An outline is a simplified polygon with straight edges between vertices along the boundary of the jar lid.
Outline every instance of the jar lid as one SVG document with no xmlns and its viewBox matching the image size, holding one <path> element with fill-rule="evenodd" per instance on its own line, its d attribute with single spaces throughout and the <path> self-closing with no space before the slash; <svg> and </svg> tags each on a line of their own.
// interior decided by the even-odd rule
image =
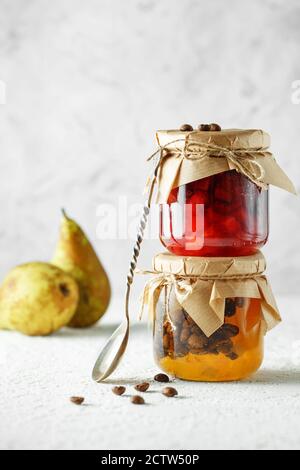
<svg viewBox="0 0 300 470">
<path fill-rule="evenodd" d="M 154 257 L 153 262 L 154 271 L 146 272 L 153 275 L 145 286 L 143 298 L 143 305 L 148 305 L 150 316 L 155 319 L 156 307 L 162 289 L 173 288 L 178 303 L 190 316 L 208 338 L 224 324 L 225 303 L 227 298 L 238 297 L 260 299 L 260 303 L 262 318 L 266 332 L 276 326 L 281 320 L 277 305 L 268 281 L 264 274 L 266 263 L 263 253 L 259 252 L 253 256 L 239 257 L 221 257 L 215 258 L 175 256 L 169 253 L 161 253 Z"/>
<path fill-rule="evenodd" d="M 160 153 L 157 170 L 157 192 L 156 203 L 167 203 L 171 190 L 182 185 L 220 173 L 231 170 L 241 173 L 259 187 L 266 190 L 270 184 L 274 185 L 292 193 L 298 194 L 292 182 L 278 164 L 269 149 L 270 137 L 265 131 L 257 129 L 225 129 L 220 131 L 198 131 L 163 130 L 157 131 L 156 136 L 159 146 L 157 150 L 150 158 Z"/>
<path fill-rule="evenodd" d="M 172 274 L 180 276 L 191 277 L 195 276 L 205 278 L 228 278 L 248 276 L 249 277 L 262 274 L 266 269 L 266 261 L 264 255 L 260 252 L 252 256 L 234 257 L 195 257 L 177 256 L 167 252 L 163 252 L 155 256 L 153 260 L 153 270 L 158 273 Z"/>
<path fill-rule="evenodd" d="M 220 131 L 201 131 L 197 130 L 191 131 L 167 130 L 161 130 L 157 131 L 156 136 L 158 142 L 160 146 L 166 145 L 178 139 L 192 140 L 204 144 L 213 144 L 219 147 L 231 149 L 267 149 L 270 145 L 270 135 L 265 131 L 258 129 L 224 129 Z M 174 148 L 178 147 L 178 143 L 174 143 Z M 171 149 L 172 145 L 168 148 Z"/>
</svg>

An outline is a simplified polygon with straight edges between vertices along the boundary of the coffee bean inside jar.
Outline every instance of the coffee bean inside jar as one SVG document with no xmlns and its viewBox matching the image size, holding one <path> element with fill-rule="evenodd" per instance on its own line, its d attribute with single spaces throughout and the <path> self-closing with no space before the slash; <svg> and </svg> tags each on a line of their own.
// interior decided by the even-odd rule
<svg viewBox="0 0 300 470">
<path fill-rule="evenodd" d="M 254 370 L 258 368 L 262 360 L 263 347 L 262 349 L 263 335 L 261 325 L 261 312 L 260 303 L 257 299 L 239 298 L 226 298 L 224 308 L 224 324 L 208 338 L 191 317 L 177 302 L 172 287 L 168 295 L 162 294 L 156 309 L 156 316 L 154 328 L 154 354 L 157 362 L 162 370 L 177 377 L 190 380 L 215 381 L 221 381 L 236 380 L 249 375 Z"/>
</svg>

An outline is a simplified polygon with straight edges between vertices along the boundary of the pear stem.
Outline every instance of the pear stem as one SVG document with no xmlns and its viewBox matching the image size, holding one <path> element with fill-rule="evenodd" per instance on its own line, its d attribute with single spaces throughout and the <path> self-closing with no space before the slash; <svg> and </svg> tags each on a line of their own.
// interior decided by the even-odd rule
<svg viewBox="0 0 300 470">
<path fill-rule="evenodd" d="M 61 210 L 62 214 L 65 219 L 70 220 L 70 219 L 67 214 L 64 208 L 61 208 Z"/>
</svg>

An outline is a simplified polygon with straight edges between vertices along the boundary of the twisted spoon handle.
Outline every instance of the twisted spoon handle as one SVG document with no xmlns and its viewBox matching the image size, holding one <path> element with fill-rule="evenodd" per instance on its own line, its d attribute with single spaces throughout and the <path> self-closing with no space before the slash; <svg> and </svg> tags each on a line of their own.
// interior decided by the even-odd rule
<svg viewBox="0 0 300 470">
<path fill-rule="evenodd" d="M 137 265 L 137 261 L 140 254 L 142 242 L 143 242 L 145 230 L 150 212 L 150 208 L 152 200 L 154 189 L 156 183 L 158 170 L 160 166 L 161 160 L 161 156 L 160 158 L 154 170 L 154 171 L 148 195 L 148 199 L 143 208 L 143 211 L 138 230 L 136 241 L 133 250 L 133 254 L 131 259 L 129 272 L 127 276 L 127 286 L 125 304 L 125 313 L 128 324 L 129 324 L 129 301 L 131 286 L 133 283 L 135 271 Z"/>
<path fill-rule="evenodd" d="M 127 278 L 127 285 L 131 285 L 133 283 L 134 273 L 135 270 L 137 265 L 137 261 L 140 253 L 141 247 L 142 241 L 143 243 L 144 234 L 149 214 L 150 210 L 150 209 L 149 205 L 145 205 L 143 209 L 143 213 L 141 218 L 136 241 L 134 246 L 132 259 L 130 263 L 130 267 L 129 272 Z"/>
</svg>

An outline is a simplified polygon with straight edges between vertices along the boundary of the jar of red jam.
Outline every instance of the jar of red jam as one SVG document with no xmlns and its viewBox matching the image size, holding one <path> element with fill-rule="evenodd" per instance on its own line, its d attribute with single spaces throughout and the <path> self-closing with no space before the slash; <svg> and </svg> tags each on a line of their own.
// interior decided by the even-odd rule
<svg viewBox="0 0 300 470">
<path fill-rule="evenodd" d="M 242 256 L 254 254 L 267 243 L 269 228 L 268 205 L 268 190 L 259 187 L 245 176 L 235 170 L 230 170 L 185 184 L 173 189 L 170 194 L 167 203 L 160 205 L 160 238 L 163 244 L 171 253 L 184 256 Z"/>
<path fill-rule="evenodd" d="M 161 185 L 170 189 L 160 208 L 160 240 L 171 253 L 184 256 L 247 256 L 255 253 L 267 243 L 269 231 L 268 186 L 276 172 L 270 167 L 277 164 L 268 150 L 270 139 L 268 134 L 260 130 L 221 130 L 219 126 L 214 125 L 211 127 L 202 125 L 201 130 L 159 131 L 157 137 L 159 144 L 164 147 L 164 155 L 160 177 Z M 283 171 L 277 166 L 275 171 Z"/>
</svg>

